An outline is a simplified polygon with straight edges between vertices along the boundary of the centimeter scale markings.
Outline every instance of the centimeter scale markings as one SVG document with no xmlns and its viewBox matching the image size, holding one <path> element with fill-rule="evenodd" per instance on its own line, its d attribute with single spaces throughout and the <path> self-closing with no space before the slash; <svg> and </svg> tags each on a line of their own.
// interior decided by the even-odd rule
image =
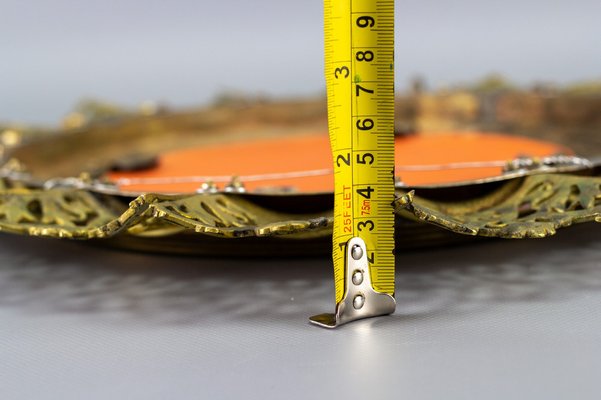
<svg viewBox="0 0 601 400">
<path fill-rule="evenodd" d="M 350 240 L 356 246 L 361 245 L 372 288 L 377 292 L 394 296 L 394 217 L 392 205 L 394 195 L 394 0 L 324 0 L 325 68 L 328 102 L 328 124 L 334 164 L 335 190 L 335 199 L 333 245 L 333 256 L 337 311 L 348 295 L 350 282 L 349 263 L 351 257 Z M 359 238 L 365 243 L 355 242 L 353 238 Z M 351 319 L 363 318 L 371 315 L 362 315 Z"/>
</svg>

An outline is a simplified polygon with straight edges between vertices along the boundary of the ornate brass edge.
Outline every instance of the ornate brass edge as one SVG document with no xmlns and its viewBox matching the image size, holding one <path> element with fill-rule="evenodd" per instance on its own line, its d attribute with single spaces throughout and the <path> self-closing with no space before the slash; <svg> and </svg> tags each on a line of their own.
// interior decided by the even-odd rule
<svg viewBox="0 0 601 400">
<path fill-rule="evenodd" d="M 421 221 L 436 225 L 454 232 L 467 235 L 516 239 L 529 238 L 541 238 L 554 235 L 558 229 L 575 224 L 593 221 L 601 222 L 601 178 L 554 174 L 544 174 L 531 176 L 510 182 L 491 194 L 468 202 L 454 203 L 434 202 L 419 197 L 413 192 L 401 194 L 395 202 L 395 213 L 402 215 L 408 212 Z"/>
<path fill-rule="evenodd" d="M 144 237 L 162 237 L 185 231 L 222 238 L 260 237 L 277 236 L 301 239 L 327 238 L 331 233 L 333 218 L 330 210 L 321 213 L 301 214 L 278 212 L 258 205 L 243 195 L 217 193 L 180 196 L 148 194 L 137 197 L 127 205 L 119 196 L 100 194 L 85 190 L 68 188 L 38 189 L 28 188 L 18 182 L 0 179 L 0 231 L 36 236 L 76 239 L 107 238 L 122 234 Z M 474 199 L 455 203 L 429 200 L 413 193 L 398 192 L 394 207 L 397 216 L 435 225 L 460 234 L 476 236 L 510 238 L 540 238 L 555 234 L 556 230 L 577 223 L 592 221 L 601 222 L 601 178 L 554 174 L 541 174 L 508 181 L 491 193 Z"/>
<path fill-rule="evenodd" d="M 80 239 L 107 238 L 124 231 L 129 234 L 143 236 L 158 236 L 175 233 L 185 229 L 208 235 L 232 238 L 239 237 L 285 235 L 305 232 L 314 234 L 323 230 L 324 237 L 331 226 L 331 217 L 319 215 L 303 215 L 295 216 L 271 211 L 256 205 L 238 196 L 221 194 L 200 194 L 189 196 L 173 196 L 150 194 L 143 195 L 130 202 L 126 209 L 122 211 L 114 197 L 97 195 L 88 191 L 59 188 L 44 190 L 36 190 L 20 188 L 0 189 L 0 230 L 13 233 L 59 238 Z"/>
</svg>

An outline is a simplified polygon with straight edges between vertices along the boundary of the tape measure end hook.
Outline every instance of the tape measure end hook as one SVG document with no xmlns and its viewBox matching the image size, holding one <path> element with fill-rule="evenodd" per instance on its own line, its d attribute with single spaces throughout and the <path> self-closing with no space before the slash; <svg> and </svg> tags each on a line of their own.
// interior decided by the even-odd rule
<svg viewBox="0 0 601 400">
<path fill-rule="evenodd" d="M 316 315 L 310 318 L 310 322 L 318 326 L 331 329 L 355 320 L 391 314 L 395 311 L 396 303 L 394 297 L 388 294 L 378 292 L 373 289 L 365 242 L 360 237 L 355 237 L 349 240 L 346 248 L 345 271 L 345 294 L 343 298 L 336 306 L 335 314 L 328 313 Z"/>
</svg>

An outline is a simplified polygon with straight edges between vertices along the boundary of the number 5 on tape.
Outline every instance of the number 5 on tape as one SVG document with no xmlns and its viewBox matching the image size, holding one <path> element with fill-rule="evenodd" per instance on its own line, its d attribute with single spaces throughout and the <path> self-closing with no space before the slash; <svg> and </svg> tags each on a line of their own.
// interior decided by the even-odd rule
<svg viewBox="0 0 601 400">
<path fill-rule="evenodd" d="M 394 217 L 392 205 L 394 195 L 394 0 L 324 0 L 325 68 L 328 103 L 328 123 L 335 171 L 333 247 L 334 278 L 336 290 L 336 314 L 323 314 L 311 318 L 311 322 L 324 327 L 335 327 L 352 320 L 393 313 L 395 308 L 394 293 Z"/>
</svg>

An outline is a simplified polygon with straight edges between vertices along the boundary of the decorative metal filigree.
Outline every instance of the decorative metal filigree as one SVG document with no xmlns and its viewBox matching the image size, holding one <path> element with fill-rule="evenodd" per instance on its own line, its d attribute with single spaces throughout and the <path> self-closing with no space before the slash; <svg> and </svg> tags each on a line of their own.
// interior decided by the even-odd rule
<svg viewBox="0 0 601 400">
<path fill-rule="evenodd" d="M 155 155 L 171 149 L 208 145 L 226 139 L 230 141 L 251 137 L 262 138 L 272 137 L 274 132 L 324 131 L 327 123 L 323 101 L 264 104 L 225 105 L 191 113 L 158 113 L 81 126 L 81 114 L 66 124 L 72 128 L 59 132 L 5 129 L 0 133 L 0 231 L 56 238 L 83 239 L 114 238 L 117 246 L 147 249 L 151 251 L 179 251 L 185 247 L 191 254 L 203 245 L 220 255 L 236 248 L 231 238 L 237 238 L 239 248 L 245 243 L 253 254 L 258 244 L 275 243 L 281 255 L 297 244 L 291 239 L 303 240 L 303 255 L 317 248 L 329 250 L 333 219 L 330 200 L 325 196 L 303 197 L 283 191 L 266 202 L 267 194 L 213 193 L 207 182 L 207 192 L 183 196 L 150 194 L 128 197 L 112 183 L 101 181 L 104 172 L 112 168 L 129 168 L 152 161 Z M 588 221 L 601 222 L 601 178 L 564 175 L 555 172 L 596 171 L 588 161 L 574 157 L 552 156 L 536 160 L 530 158 L 495 162 L 496 166 L 505 167 L 505 175 L 466 184 L 471 187 L 484 183 L 499 185 L 492 193 L 457 202 L 428 199 L 428 189 L 406 192 L 404 185 L 397 186 L 395 209 L 397 217 L 397 247 L 457 241 L 474 236 L 510 238 L 539 238 L 554 234 L 557 229 Z M 594 135 L 581 133 L 576 142 L 570 130 L 569 138 L 585 152 L 598 152 Z M 426 167 L 435 169 L 465 167 L 474 163 L 456 163 Z M 320 212 L 300 212 L 296 205 L 309 202 L 320 203 L 309 208 Z M 465 188 L 458 185 L 446 189 L 450 199 Z M 409 171 L 417 166 L 405 166 Z"/>
<path fill-rule="evenodd" d="M 150 194 L 139 196 L 127 205 L 120 196 L 114 196 L 67 188 L 35 189 L 22 187 L 16 182 L 2 180 L 0 191 L 0 230 L 14 233 L 59 238 L 82 239 L 107 238 L 119 234 L 142 237 L 162 237 L 184 232 L 228 238 L 279 236 L 302 239 L 327 238 L 331 233 L 332 218 L 331 212 L 304 214 L 281 213 L 258 205 L 243 195 L 229 194 L 198 194 L 186 196 L 173 196 Z M 399 194 L 394 206 L 398 217 L 429 223 L 457 233 L 476 236 L 510 238 L 539 238 L 552 235 L 559 229 L 577 223 L 592 221 L 601 222 L 601 178 L 597 178 L 552 174 L 542 174 L 508 181 L 493 193 L 467 201 L 450 203 L 425 199 L 412 192 Z"/>
<path fill-rule="evenodd" d="M 44 236 L 66 238 L 87 238 L 104 237 L 116 231 L 115 215 L 91 193 L 66 189 L 45 190 L 32 190 L 21 188 L 13 188 L 0 191 L 0 230 L 16 233 L 23 233 L 35 236 Z"/>
<path fill-rule="evenodd" d="M 331 227 L 331 218 L 317 214 L 313 215 L 291 215 L 269 210 L 235 195 L 215 194 L 198 194 L 190 196 L 143 195 L 130 202 L 129 207 L 123 207 L 116 196 L 98 195 L 87 191 L 62 188 L 38 190 L 20 188 L 0 190 L 0 230 L 16 233 L 59 238 L 84 239 L 103 238 L 113 236 L 126 229 L 129 235 L 158 236 L 176 233 L 183 229 L 202 234 L 230 238 L 239 237 L 285 235 L 303 232 L 326 231 Z"/>
<path fill-rule="evenodd" d="M 525 238 L 541 238 L 555 234 L 557 229 L 580 223 L 592 221 L 601 222 L 601 178 L 596 178 L 555 174 L 542 174 L 507 182 L 502 188 L 487 196 L 470 201 L 457 203 L 434 202 L 419 197 L 412 192 L 401 195 L 395 203 L 396 213 L 403 214 L 406 210 L 422 221 L 434 224 L 457 233 L 478 236 L 520 239 Z"/>
</svg>

